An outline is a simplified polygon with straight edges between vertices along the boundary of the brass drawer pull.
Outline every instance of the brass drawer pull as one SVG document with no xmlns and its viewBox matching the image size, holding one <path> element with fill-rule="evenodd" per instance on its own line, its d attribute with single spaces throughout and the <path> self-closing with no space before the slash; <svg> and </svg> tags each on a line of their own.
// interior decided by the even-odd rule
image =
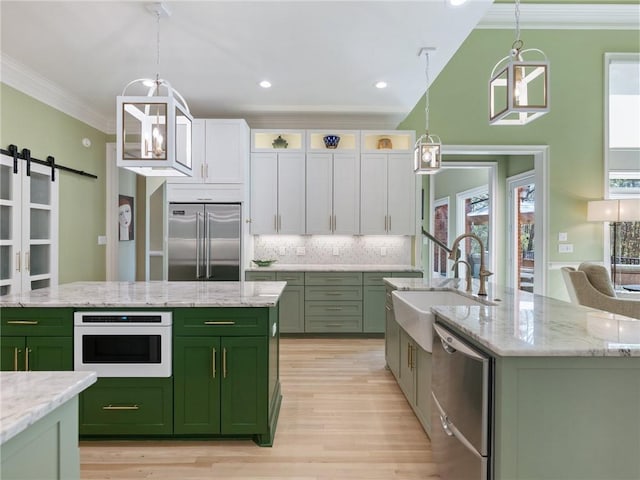
<svg viewBox="0 0 640 480">
<path fill-rule="evenodd" d="M 385 305 L 386 310 L 388 311 L 392 311 L 392 309 L 390 305 Z"/>
<path fill-rule="evenodd" d="M 36 325 L 40 322 L 38 321 L 18 320 L 14 320 L 16 321 L 7 321 L 7 324 L 20 325 Z"/>
<path fill-rule="evenodd" d="M 27 347 L 25 350 L 25 371 L 30 371 L 29 364 L 29 356 L 32 350 L 31 349 Z"/>
<path fill-rule="evenodd" d="M 212 348 L 212 378 L 216 379 L 216 349 L 214 348 Z"/>
<path fill-rule="evenodd" d="M 116 411 L 125 410 L 139 410 L 140 407 L 137 405 L 132 405 L 114 406 L 110 404 L 101 408 L 104 410 L 112 410 Z"/>
<path fill-rule="evenodd" d="M 204 324 L 207 325 L 235 325 L 235 322 L 233 321 L 205 321 Z"/>
<path fill-rule="evenodd" d="M 330 296 L 342 296 L 343 294 L 344 293 L 336 292 L 326 292 L 325 295 Z"/>
<path fill-rule="evenodd" d="M 226 378 L 227 376 L 227 352 L 226 348 L 223 348 L 223 378 Z"/>
<path fill-rule="evenodd" d="M 18 371 L 18 356 L 21 351 L 22 350 L 16 347 L 14 349 L 14 371 Z"/>
<path fill-rule="evenodd" d="M 339 307 L 326 307 L 326 310 L 329 311 L 340 311 L 344 309 L 340 307 Z"/>
</svg>

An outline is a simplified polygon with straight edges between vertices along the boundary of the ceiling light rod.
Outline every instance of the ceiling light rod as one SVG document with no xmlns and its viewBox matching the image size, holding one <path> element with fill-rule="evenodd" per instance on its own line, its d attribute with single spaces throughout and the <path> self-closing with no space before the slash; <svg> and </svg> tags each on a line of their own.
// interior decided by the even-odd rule
<svg viewBox="0 0 640 480">
<path fill-rule="evenodd" d="M 500 60 L 494 67 L 491 73 L 489 84 L 489 96 L 490 102 L 489 123 L 493 125 L 524 125 L 547 113 L 549 109 L 549 63 L 545 54 L 541 50 L 533 48 L 524 50 L 524 43 L 520 37 L 520 0 L 515 0 L 515 38 L 508 55 Z M 525 54 L 538 54 L 543 58 L 532 61 L 524 59 Z"/>
<path fill-rule="evenodd" d="M 418 139 L 414 147 L 414 170 L 416 174 L 432 174 L 439 170 L 441 163 L 441 154 L 442 148 L 440 138 L 436 135 L 429 134 L 429 112 L 430 108 L 429 89 L 430 85 L 429 74 L 429 53 L 436 50 L 434 47 L 422 47 L 418 52 L 418 57 L 424 54 L 426 63 L 425 68 L 426 85 L 425 96 L 425 134 Z"/>
</svg>

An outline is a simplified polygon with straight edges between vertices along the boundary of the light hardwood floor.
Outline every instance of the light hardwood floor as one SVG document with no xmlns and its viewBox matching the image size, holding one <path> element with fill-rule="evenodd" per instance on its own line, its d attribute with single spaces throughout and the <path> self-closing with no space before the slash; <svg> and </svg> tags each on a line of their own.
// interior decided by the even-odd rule
<svg viewBox="0 0 640 480">
<path fill-rule="evenodd" d="M 385 369 L 384 341 L 380 339 L 281 339 L 280 370 L 283 400 L 273 448 L 260 448 L 250 440 L 218 441 L 167 441 L 81 442 L 81 471 L 83 480 L 108 479 L 152 479 L 179 480 L 230 479 L 263 480 L 285 479 L 296 480 L 393 480 L 429 479 L 438 478 L 432 461 L 429 439 L 415 417 L 390 372 Z"/>
</svg>

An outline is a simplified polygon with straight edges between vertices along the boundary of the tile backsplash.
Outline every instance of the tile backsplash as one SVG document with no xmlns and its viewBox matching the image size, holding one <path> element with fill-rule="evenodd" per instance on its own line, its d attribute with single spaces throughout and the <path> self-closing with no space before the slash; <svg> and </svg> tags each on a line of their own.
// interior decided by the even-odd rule
<svg viewBox="0 0 640 480">
<path fill-rule="evenodd" d="M 270 235 L 254 236 L 254 248 L 253 259 L 275 259 L 282 264 L 343 264 L 356 265 L 360 264 L 401 265 L 411 265 L 411 237 L 405 236 L 349 236 L 327 235 L 305 236 Z"/>
</svg>

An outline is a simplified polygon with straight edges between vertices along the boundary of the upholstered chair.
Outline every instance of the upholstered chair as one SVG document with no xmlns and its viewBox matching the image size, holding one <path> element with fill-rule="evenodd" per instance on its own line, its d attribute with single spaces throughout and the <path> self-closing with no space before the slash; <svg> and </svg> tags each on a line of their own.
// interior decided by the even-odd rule
<svg viewBox="0 0 640 480">
<path fill-rule="evenodd" d="M 571 267 L 562 267 L 561 271 L 570 297 L 573 303 L 630 317 L 640 319 L 640 300 L 618 298 L 611 283 L 608 271 L 604 266 L 584 262 L 580 264 L 577 270 Z"/>
</svg>

